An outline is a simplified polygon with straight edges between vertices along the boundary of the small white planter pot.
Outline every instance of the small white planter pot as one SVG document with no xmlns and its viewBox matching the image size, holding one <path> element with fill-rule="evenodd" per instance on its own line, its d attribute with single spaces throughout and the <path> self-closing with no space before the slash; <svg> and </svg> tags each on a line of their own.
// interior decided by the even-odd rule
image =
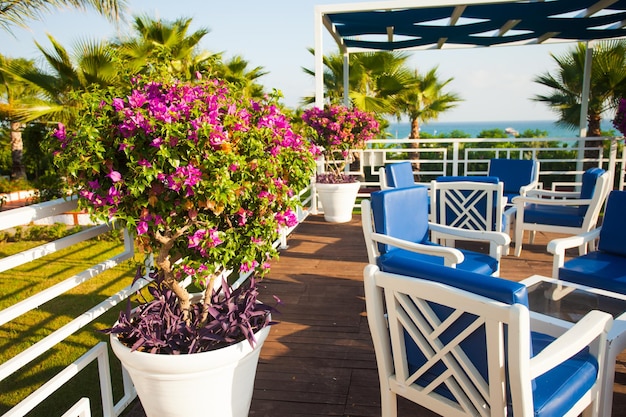
<svg viewBox="0 0 626 417">
<path fill-rule="evenodd" d="M 359 181 L 351 183 L 330 184 L 320 183 L 316 183 L 315 185 L 319 199 L 321 203 L 325 220 L 329 222 L 338 223 L 348 222 L 352 220 L 352 213 L 360 185 Z"/>
<path fill-rule="evenodd" d="M 147 417 L 204 417 L 209 416 L 232 417 L 248 417 L 252 396 L 257 364 L 261 348 L 271 328 L 267 326 L 255 334 L 257 342 L 254 350 L 247 340 L 217 350 L 193 354 L 173 355 L 163 355 L 134 351 L 122 344 L 115 335 L 111 335 L 110 340 L 113 351 L 130 375 Z"/>
</svg>

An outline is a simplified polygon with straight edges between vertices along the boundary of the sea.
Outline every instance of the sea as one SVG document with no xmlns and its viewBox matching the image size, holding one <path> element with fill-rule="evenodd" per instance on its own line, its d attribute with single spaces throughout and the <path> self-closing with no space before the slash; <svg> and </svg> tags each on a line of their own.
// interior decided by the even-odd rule
<svg viewBox="0 0 626 417">
<path fill-rule="evenodd" d="M 547 137 L 554 138 L 567 138 L 578 137 L 578 130 L 573 130 L 557 125 L 554 121 L 544 120 L 529 120 L 525 121 L 476 121 L 454 122 L 431 122 L 421 125 L 420 132 L 424 132 L 434 136 L 441 134 L 449 134 L 453 131 L 457 130 L 467 133 L 473 138 L 478 137 L 481 131 L 496 129 L 500 129 L 506 132 L 517 132 L 521 133 L 527 130 L 536 130 L 545 131 L 548 133 Z M 391 123 L 388 130 L 392 137 L 400 139 L 407 138 L 410 132 L 410 123 L 406 122 Z M 613 126 L 611 120 L 603 120 L 601 123 L 601 129 L 608 132 L 612 130 L 617 132 Z"/>
</svg>

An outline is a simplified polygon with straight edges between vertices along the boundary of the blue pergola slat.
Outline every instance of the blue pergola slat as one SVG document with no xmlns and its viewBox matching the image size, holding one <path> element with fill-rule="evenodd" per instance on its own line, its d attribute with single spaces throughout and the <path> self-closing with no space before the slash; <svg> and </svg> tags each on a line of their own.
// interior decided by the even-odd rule
<svg viewBox="0 0 626 417">
<path fill-rule="evenodd" d="M 447 25 L 442 22 L 453 14 L 455 6 L 439 6 L 409 8 L 398 10 L 376 10 L 326 14 L 327 19 L 334 25 L 339 36 L 343 38 L 346 46 L 370 49 L 391 50 L 425 47 L 436 45 L 443 39 L 449 44 L 484 47 L 523 42 L 531 43 L 536 40 L 543 38 L 547 32 L 555 40 L 582 41 L 620 37 L 626 37 L 626 30 L 622 27 L 626 17 L 626 0 L 618 0 L 607 7 L 608 13 L 586 15 L 585 10 L 596 6 L 597 0 L 554 0 L 539 2 L 518 2 L 465 5 L 461 18 L 472 19 L 471 23 L 460 22 L 456 25 Z M 511 21 L 515 21 L 514 32 L 497 36 L 485 36 L 489 33 L 496 33 Z M 392 41 L 385 40 L 391 27 L 394 36 L 401 37 Z M 373 35 L 386 36 L 380 40 L 362 39 Z"/>
</svg>

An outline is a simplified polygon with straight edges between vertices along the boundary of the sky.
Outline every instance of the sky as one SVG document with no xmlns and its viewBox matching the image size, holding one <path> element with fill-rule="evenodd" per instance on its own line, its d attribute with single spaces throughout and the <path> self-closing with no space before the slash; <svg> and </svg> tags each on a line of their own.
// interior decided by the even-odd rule
<svg viewBox="0 0 626 417">
<path fill-rule="evenodd" d="M 249 62 L 249 69 L 259 66 L 269 73 L 258 80 L 269 90 L 275 88 L 283 93 L 285 104 L 293 108 L 300 106 L 302 97 L 314 95 L 314 78 L 304 73 L 302 68 L 314 68 L 314 59 L 307 49 L 314 47 L 314 7 L 321 4 L 348 3 L 357 1 L 301 0 L 267 0 L 263 2 L 248 0 L 230 1 L 218 0 L 128 0 L 130 21 L 134 15 L 145 15 L 172 21 L 181 17 L 192 18 L 191 31 L 204 27 L 210 30 L 201 43 L 201 47 L 212 52 L 223 52 L 226 58 L 239 55 Z M 436 67 L 440 80 L 454 79 L 448 84 L 447 91 L 457 93 L 463 100 L 456 108 L 442 114 L 438 120 L 447 122 L 480 121 L 556 120 L 555 114 L 544 104 L 530 100 L 536 94 L 544 94 L 549 91 L 532 80 L 540 74 L 555 71 L 556 65 L 551 53 L 561 56 L 573 48 L 575 44 L 555 44 L 547 45 L 419 51 L 410 52 L 409 67 L 424 72 Z M 133 32 L 129 23 L 121 23 L 118 27 L 95 13 L 70 10 L 46 13 L 40 21 L 29 21 L 28 28 L 12 27 L 12 34 L 0 29 L 0 53 L 6 56 L 30 58 L 40 63 L 43 59 L 35 45 L 35 40 L 45 47 L 51 47 L 46 34 L 50 34 L 69 50 L 78 40 L 91 39 L 105 40 Z M 330 36 L 325 34 L 323 45 L 325 55 L 338 49 Z"/>
</svg>

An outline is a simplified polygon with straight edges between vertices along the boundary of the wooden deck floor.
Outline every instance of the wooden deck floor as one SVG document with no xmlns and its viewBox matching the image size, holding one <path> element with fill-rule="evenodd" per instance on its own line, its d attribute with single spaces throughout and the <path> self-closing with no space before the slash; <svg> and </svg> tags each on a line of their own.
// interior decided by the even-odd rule
<svg viewBox="0 0 626 417">
<path fill-rule="evenodd" d="M 270 276 L 262 281 L 262 295 L 275 295 L 282 299 L 281 314 L 275 318 L 281 323 L 273 327 L 261 353 L 250 415 L 256 417 L 304 417 L 325 416 L 380 417 L 379 387 L 375 359 L 365 314 L 362 280 L 362 272 L 367 260 L 361 229 L 360 217 L 355 215 L 352 222 L 341 224 L 326 223 L 321 216 L 311 216 L 295 230 L 288 240 L 289 248 L 273 266 Z M 550 275 L 552 258 L 545 252 L 546 243 L 555 235 L 548 236 L 539 233 L 535 245 L 525 245 L 520 259 L 510 255 L 503 260 L 502 277 L 518 280 L 536 274 Z M 618 359 L 614 399 L 613 417 L 626 416 L 626 357 L 623 353 Z M 400 400 L 399 416 L 431 417 L 435 415 L 411 403 Z M 134 417 L 141 415 L 139 404 L 131 413 Z"/>
</svg>

